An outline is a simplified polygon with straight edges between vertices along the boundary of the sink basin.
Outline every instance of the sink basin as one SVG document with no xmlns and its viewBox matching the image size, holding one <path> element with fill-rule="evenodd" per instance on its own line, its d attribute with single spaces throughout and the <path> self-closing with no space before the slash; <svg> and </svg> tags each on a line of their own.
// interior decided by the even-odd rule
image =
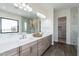
<svg viewBox="0 0 79 59">
<path fill-rule="evenodd" d="M 36 32 L 38 33 L 33 33 L 33 37 L 42 37 L 42 33 L 40 32 Z"/>
</svg>

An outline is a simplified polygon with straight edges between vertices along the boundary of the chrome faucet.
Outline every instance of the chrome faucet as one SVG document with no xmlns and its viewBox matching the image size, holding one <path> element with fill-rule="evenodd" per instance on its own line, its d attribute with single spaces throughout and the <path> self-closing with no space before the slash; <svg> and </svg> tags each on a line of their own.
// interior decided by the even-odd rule
<svg viewBox="0 0 79 59">
<path fill-rule="evenodd" d="M 23 34 L 20 39 L 25 39 L 26 37 L 27 36 Z"/>
</svg>

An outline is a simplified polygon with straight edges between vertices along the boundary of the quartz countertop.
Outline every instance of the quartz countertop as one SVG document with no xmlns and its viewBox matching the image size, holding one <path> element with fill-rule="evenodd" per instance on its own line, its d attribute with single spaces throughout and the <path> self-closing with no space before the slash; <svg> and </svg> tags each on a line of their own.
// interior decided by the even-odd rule
<svg viewBox="0 0 79 59">
<path fill-rule="evenodd" d="M 42 37 L 33 37 L 32 35 L 27 35 L 27 38 L 24 39 L 20 39 L 15 37 L 14 38 L 9 38 L 5 40 L 0 40 L 0 53 L 2 53 L 7 51 L 18 47 L 28 43 L 27 44 L 38 40 L 45 37 L 53 34 L 44 34 Z M 18 36 L 17 37 L 18 37 Z"/>
</svg>

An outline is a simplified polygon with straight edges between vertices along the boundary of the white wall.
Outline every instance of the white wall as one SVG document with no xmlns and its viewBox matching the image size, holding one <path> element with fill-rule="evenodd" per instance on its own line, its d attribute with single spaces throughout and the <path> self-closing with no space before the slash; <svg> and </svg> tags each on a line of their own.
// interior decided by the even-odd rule
<svg viewBox="0 0 79 59">
<path fill-rule="evenodd" d="M 66 30 L 67 31 L 66 36 L 67 40 L 66 38 L 66 43 L 68 44 L 72 43 L 70 41 L 70 8 L 66 9 L 56 10 L 54 14 L 54 41 L 58 41 L 58 17 L 61 17 L 66 16 L 67 17 L 66 24 L 67 22 L 66 27 L 67 27 Z"/>
<path fill-rule="evenodd" d="M 49 19 L 42 19 L 41 22 L 41 31 L 44 33 L 52 34 L 51 25 L 51 20 Z"/>
<path fill-rule="evenodd" d="M 0 10 L 0 17 L 4 17 L 13 19 L 18 20 L 22 19 L 21 18 L 20 16 L 13 14 Z"/>
<path fill-rule="evenodd" d="M 46 19 L 41 19 L 41 30 L 43 33 L 52 34 L 52 45 L 53 43 L 53 22 L 54 10 L 52 7 L 51 9 L 46 12 L 48 16 L 47 17 Z"/>
<path fill-rule="evenodd" d="M 70 23 L 72 24 L 70 26 L 71 30 L 71 34 L 70 32 L 71 36 L 70 34 L 71 40 L 71 44 L 73 45 L 77 45 L 78 32 L 78 27 L 77 29 L 78 21 L 78 8 L 76 6 L 75 8 L 71 8 L 70 11 L 71 15 L 71 19 Z"/>
<path fill-rule="evenodd" d="M 20 19 L 21 21 L 21 16 L 16 15 L 8 12 L 6 12 L 2 10 L 0 10 L 0 17 L 10 18 L 15 20 L 19 20 L 19 25 L 21 25 L 20 22 L 21 24 Z M 18 28 L 21 29 L 21 27 Z M 20 30 L 19 30 L 20 32 L 22 31 Z"/>
<path fill-rule="evenodd" d="M 77 28 L 78 30 L 77 29 L 78 33 L 77 44 L 77 54 L 79 57 L 79 19 L 78 22 Z M 78 9 L 78 20 L 79 18 L 79 7 Z"/>
<path fill-rule="evenodd" d="M 58 10 L 55 11 L 54 25 L 54 35 L 55 33 L 54 37 L 55 41 L 58 41 L 58 17 L 61 17 L 66 16 L 67 17 L 66 24 L 66 43 L 68 44 L 77 45 L 78 31 L 77 27 L 78 23 L 77 24 L 78 20 L 78 18 L 77 17 L 78 15 L 78 11 L 77 7 L 73 7 L 75 8 L 70 8 Z"/>
</svg>

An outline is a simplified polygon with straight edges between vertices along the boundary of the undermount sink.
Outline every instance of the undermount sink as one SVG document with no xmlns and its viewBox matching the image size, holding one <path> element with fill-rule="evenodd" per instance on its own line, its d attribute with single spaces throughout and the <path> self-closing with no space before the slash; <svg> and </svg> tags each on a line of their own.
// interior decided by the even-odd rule
<svg viewBox="0 0 79 59">
<path fill-rule="evenodd" d="M 33 33 L 33 37 L 42 37 L 43 34 L 40 32 L 36 32 L 38 33 Z"/>
</svg>

